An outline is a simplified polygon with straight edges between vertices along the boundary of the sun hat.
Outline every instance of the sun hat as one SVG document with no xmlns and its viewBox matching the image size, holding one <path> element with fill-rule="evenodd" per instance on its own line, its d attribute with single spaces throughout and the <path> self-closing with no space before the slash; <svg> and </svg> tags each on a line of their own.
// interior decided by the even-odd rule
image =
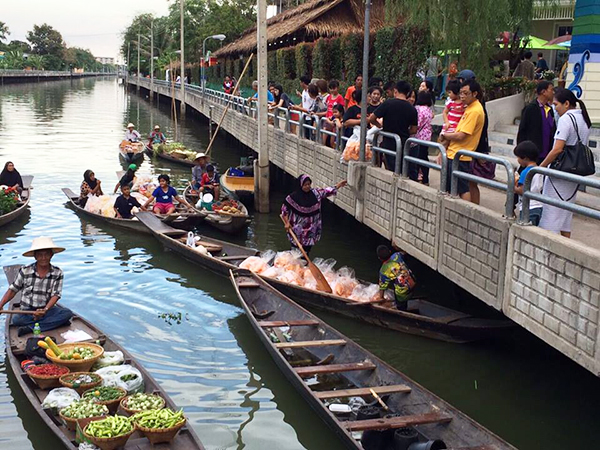
<svg viewBox="0 0 600 450">
<path fill-rule="evenodd" d="M 194 160 L 201 159 L 199 158 L 207 157 L 207 155 L 206 154 L 202 152 L 197 152 L 199 153 L 196 153 Z"/>
<path fill-rule="evenodd" d="M 129 123 L 127 126 L 127 128 L 131 128 L 136 126 L 132 123 Z"/>
<path fill-rule="evenodd" d="M 154 129 L 157 130 L 155 129 L 160 129 L 160 126 L 159 125 L 155 125 Z"/>
<path fill-rule="evenodd" d="M 52 250 L 54 254 L 62 252 L 66 249 L 65 248 L 56 246 L 53 241 L 52 238 L 43 236 L 42 237 L 34 238 L 32 242 L 31 248 L 27 252 L 23 253 L 23 256 L 28 257 L 33 257 L 35 252 L 41 250 Z"/>
<path fill-rule="evenodd" d="M 130 164 L 128 167 L 128 169 L 135 170 L 133 171 L 137 170 L 137 165 L 135 164 Z"/>
</svg>

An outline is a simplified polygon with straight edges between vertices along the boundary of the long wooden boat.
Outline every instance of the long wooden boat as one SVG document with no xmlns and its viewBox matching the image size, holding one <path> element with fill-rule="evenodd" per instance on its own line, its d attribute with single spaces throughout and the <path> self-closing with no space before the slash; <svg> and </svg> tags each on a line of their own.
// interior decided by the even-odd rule
<svg viewBox="0 0 600 450">
<path fill-rule="evenodd" d="M 33 178 L 33 176 L 26 175 L 22 177 L 23 185 L 23 189 L 20 195 L 21 200 L 18 204 L 16 209 L 6 214 L 0 215 L 0 227 L 9 223 L 13 221 L 22 215 L 26 211 L 30 201 L 31 195 L 31 185 Z"/>
<path fill-rule="evenodd" d="M 358 304 L 353 300 L 284 282 L 273 278 L 263 277 L 268 283 L 304 306 L 330 312 L 389 329 L 450 342 L 461 343 L 475 341 L 495 337 L 514 328 L 514 323 L 506 319 L 488 319 L 475 317 L 422 299 L 409 300 L 408 311 L 403 311 L 376 304 Z M 185 242 L 177 237 L 177 231 L 160 222 L 157 218 L 148 213 L 140 212 L 137 217 L 165 247 L 206 268 L 222 275 L 227 275 L 230 270 L 238 269 L 239 264 L 249 256 L 256 256 L 260 254 L 258 250 L 202 236 L 200 240 L 222 248 L 224 252 L 206 255 L 187 246 Z"/>
<path fill-rule="evenodd" d="M 27 340 L 33 334 L 27 334 L 19 337 L 17 333 L 17 327 L 10 324 L 8 317 L 5 324 L 6 351 L 11 368 L 14 373 L 20 387 L 28 400 L 51 432 L 56 435 L 66 449 L 77 450 L 79 445 L 75 443 L 75 432 L 67 429 L 56 412 L 51 409 L 43 409 L 42 404 L 49 391 L 40 389 L 21 368 L 21 363 L 25 358 L 25 348 Z M 145 385 L 145 392 L 158 394 L 165 399 L 167 406 L 175 410 L 179 410 L 172 400 L 145 368 L 125 349 L 107 335 L 81 316 L 74 315 L 70 324 L 50 331 L 44 332 L 44 336 L 52 336 L 58 344 L 65 342 L 61 335 L 70 329 L 82 330 L 92 336 L 92 340 L 85 342 L 94 342 L 99 341 L 105 351 L 121 351 L 124 356 L 124 363 L 131 365 L 141 372 Z M 148 450 L 162 448 L 169 448 L 185 450 L 203 450 L 204 447 L 195 432 L 187 423 L 180 431 L 170 445 L 164 444 L 152 446 L 149 441 L 138 432 L 134 433 L 123 448 L 127 450 Z M 3 267 L 10 284 L 15 279 L 20 265 Z M 10 309 L 18 309 L 20 298 L 20 293 L 12 300 Z"/>
<path fill-rule="evenodd" d="M 235 234 L 239 233 L 247 227 L 251 221 L 248 210 L 244 204 L 240 201 L 238 201 L 241 214 L 232 215 L 223 213 L 211 212 L 207 214 L 204 223 L 213 227 L 223 232 L 230 234 Z M 197 202 L 199 197 L 191 194 L 191 188 L 189 185 L 184 192 L 185 199 L 192 205 L 196 211 L 206 213 L 206 211 L 201 211 L 194 206 Z M 221 197 L 222 199 L 225 193 L 221 193 Z"/>
<path fill-rule="evenodd" d="M 225 194 L 233 198 L 247 200 L 251 200 L 254 196 L 254 176 L 234 176 L 230 174 L 231 167 L 220 177 L 220 184 L 222 189 Z"/>
<path fill-rule="evenodd" d="M 137 164 L 143 161 L 144 153 L 146 146 L 143 142 L 132 143 L 128 141 L 122 141 L 119 145 L 119 157 L 122 163 L 127 165 L 133 163 Z"/>
<path fill-rule="evenodd" d="M 511 450 L 517 449 L 496 435 L 319 319 L 268 284 L 258 276 L 231 272 L 231 280 L 251 325 L 282 372 L 312 407 L 349 449 L 366 450 L 409 449 L 411 441 L 423 443 L 420 449 Z M 348 403 L 349 398 L 362 398 L 364 405 L 355 412 L 333 413 L 342 408 L 350 409 Z M 373 393 L 377 394 L 388 409 L 381 407 Z M 396 440 L 403 442 L 404 446 L 393 445 Z"/>
<path fill-rule="evenodd" d="M 145 151 L 148 156 L 152 157 L 156 157 L 160 159 L 168 161 L 176 164 L 183 165 L 189 167 L 193 167 L 196 162 L 181 158 L 173 156 L 168 153 L 164 152 L 157 152 L 155 153 L 150 145 L 146 145 L 146 149 Z"/>
<path fill-rule="evenodd" d="M 69 205 L 77 212 L 112 225 L 119 227 L 137 231 L 141 233 L 148 234 L 148 228 L 135 218 L 129 219 L 106 217 L 102 215 L 86 210 L 79 205 L 79 196 L 67 188 L 62 188 L 63 192 L 69 200 Z M 204 219 L 205 214 L 197 211 L 193 213 L 182 212 L 179 214 L 174 214 L 167 216 L 155 216 L 160 223 L 168 223 L 173 225 L 173 229 L 179 229 L 178 232 L 182 230 L 192 230 Z"/>
</svg>

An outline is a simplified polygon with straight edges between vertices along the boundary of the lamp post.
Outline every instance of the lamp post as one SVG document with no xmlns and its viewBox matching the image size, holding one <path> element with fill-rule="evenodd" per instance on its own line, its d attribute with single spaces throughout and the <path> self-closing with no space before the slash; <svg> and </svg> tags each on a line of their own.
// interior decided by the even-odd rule
<svg viewBox="0 0 600 450">
<path fill-rule="evenodd" d="M 365 5 L 364 31 L 363 54 L 363 62 L 362 75 L 363 79 L 361 103 L 360 139 L 359 161 L 365 162 L 366 148 L 367 118 L 367 98 L 365 86 L 368 86 L 369 49 L 370 17 L 371 0 L 366 0 Z"/>
<path fill-rule="evenodd" d="M 154 97 L 154 57 L 153 53 L 154 45 L 154 40 L 153 25 L 154 19 L 152 19 L 151 22 L 151 34 L 150 38 L 151 44 L 151 51 L 150 55 L 151 67 L 151 80 L 150 99 L 152 100 Z"/>
<path fill-rule="evenodd" d="M 206 37 L 203 41 L 202 50 L 202 55 L 201 74 L 202 94 L 204 97 L 205 87 L 205 70 L 206 56 L 205 45 L 207 40 L 210 39 L 215 39 L 221 41 L 223 41 L 226 37 L 226 35 L 222 34 L 218 34 Z"/>
<path fill-rule="evenodd" d="M 180 36 L 181 68 L 180 72 L 181 80 L 180 86 L 181 88 L 181 93 L 180 110 L 182 115 L 185 114 L 185 72 L 184 49 L 184 0 L 180 0 Z"/>
<path fill-rule="evenodd" d="M 137 50 L 137 91 L 139 94 L 140 86 L 140 78 L 139 80 L 140 74 L 140 34 L 138 31 Z"/>
</svg>

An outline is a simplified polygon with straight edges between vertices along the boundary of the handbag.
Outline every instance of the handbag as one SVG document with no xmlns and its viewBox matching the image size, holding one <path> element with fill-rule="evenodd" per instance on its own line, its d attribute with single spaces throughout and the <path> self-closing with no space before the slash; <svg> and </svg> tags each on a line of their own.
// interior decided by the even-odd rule
<svg viewBox="0 0 600 450">
<path fill-rule="evenodd" d="M 565 145 L 564 150 L 550 166 L 549 168 L 573 174 L 583 176 L 593 175 L 595 172 L 595 168 L 593 154 L 589 147 L 582 142 L 578 130 L 577 122 L 570 113 L 569 116 L 574 126 L 577 136 L 577 141 L 575 145 Z"/>
<path fill-rule="evenodd" d="M 473 175 L 481 177 L 486 179 L 493 180 L 495 176 L 496 163 L 489 161 L 482 161 L 474 158 L 471 163 L 471 172 Z"/>
</svg>

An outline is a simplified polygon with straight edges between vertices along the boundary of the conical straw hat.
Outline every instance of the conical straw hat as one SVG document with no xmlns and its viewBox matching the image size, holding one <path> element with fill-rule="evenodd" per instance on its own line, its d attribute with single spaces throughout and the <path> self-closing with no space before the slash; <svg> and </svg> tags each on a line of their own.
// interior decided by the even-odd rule
<svg viewBox="0 0 600 450">
<path fill-rule="evenodd" d="M 53 241 L 51 237 L 38 237 L 33 240 L 31 248 L 27 252 L 23 253 L 23 256 L 28 257 L 33 257 L 35 251 L 42 250 L 52 250 L 54 254 L 62 252 L 66 249 L 65 248 L 56 246 Z"/>
</svg>

